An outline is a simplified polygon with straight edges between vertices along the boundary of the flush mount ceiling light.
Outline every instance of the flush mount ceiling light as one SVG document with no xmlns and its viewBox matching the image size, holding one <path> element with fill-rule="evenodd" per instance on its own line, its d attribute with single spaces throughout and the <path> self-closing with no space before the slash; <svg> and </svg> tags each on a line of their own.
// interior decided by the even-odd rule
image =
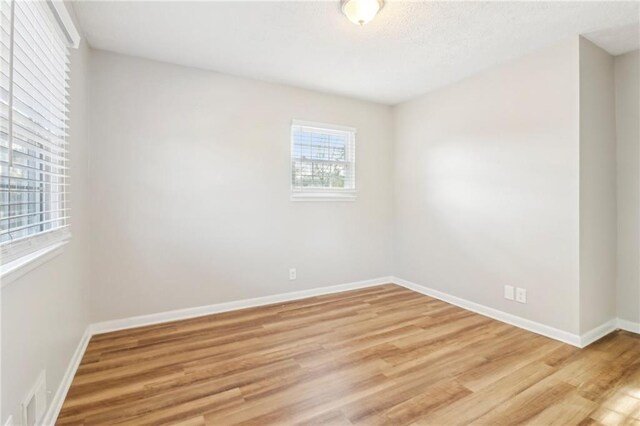
<svg viewBox="0 0 640 426">
<path fill-rule="evenodd" d="M 350 21 L 361 26 L 367 23 L 373 19 L 384 5 L 384 0 L 342 0 L 342 11 Z"/>
</svg>

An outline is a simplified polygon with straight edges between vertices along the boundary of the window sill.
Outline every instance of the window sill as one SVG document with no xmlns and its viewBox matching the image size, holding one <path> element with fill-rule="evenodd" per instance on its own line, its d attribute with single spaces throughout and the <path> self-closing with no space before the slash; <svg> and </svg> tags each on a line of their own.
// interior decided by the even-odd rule
<svg viewBox="0 0 640 426">
<path fill-rule="evenodd" d="M 64 247 L 70 240 L 66 240 L 55 243 L 8 263 L 4 265 L 0 265 L 0 277 L 1 287 L 4 287 L 11 283 L 20 277 L 40 266 L 62 253 Z"/>
<path fill-rule="evenodd" d="M 355 192 L 350 193 L 310 192 L 303 192 L 299 193 L 291 193 L 291 201 L 341 201 L 352 202 L 356 200 L 357 196 Z"/>
</svg>

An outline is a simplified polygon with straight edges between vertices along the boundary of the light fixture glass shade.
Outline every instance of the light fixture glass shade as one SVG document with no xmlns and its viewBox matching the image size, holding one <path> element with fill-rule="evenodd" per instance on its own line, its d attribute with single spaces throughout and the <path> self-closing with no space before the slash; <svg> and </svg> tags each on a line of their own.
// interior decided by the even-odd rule
<svg viewBox="0 0 640 426">
<path fill-rule="evenodd" d="M 384 4 L 383 0 L 342 0 L 342 10 L 349 20 L 354 23 L 362 26 L 372 20 L 380 10 Z"/>
</svg>

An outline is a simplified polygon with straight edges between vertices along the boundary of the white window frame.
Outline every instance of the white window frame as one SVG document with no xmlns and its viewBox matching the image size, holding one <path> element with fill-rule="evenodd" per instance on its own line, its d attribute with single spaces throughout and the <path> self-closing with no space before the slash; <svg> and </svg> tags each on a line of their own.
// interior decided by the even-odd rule
<svg viewBox="0 0 640 426">
<path fill-rule="evenodd" d="M 289 174 L 291 201 L 355 201 L 357 198 L 357 193 L 358 183 L 356 165 L 356 146 L 357 129 L 353 127 L 318 122 L 299 120 L 292 120 L 290 132 L 290 142 L 289 163 L 290 167 Z M 293 172 L 294 134 L 294 128 L 299 126 L 308 127 L 323 130 L 344 132 L 351 133 L 352 136 L 348 142 L 351 146 L 347 148 L 347 152 L 351 152 L 354 157 L 351 161 L 354 175 L 354 187 L 349 189 L 329 188 L 301 188 L 294 186 L 292 177 Z"/>
<path fill-rule="evenodd" d="M 0 278 L 2 278 L 1 288 L 60 253 L 63 247 L 72 238 L 68 226 L 61 229 L 59 228 L 32 235 L 12 243 L 4 244 L 0 249 Z M 58 26 L 62 31 L 68 48 L 77 48 L 80 43 L 81 37 L 64 2 L 60 0 L 47 0 L 46 3 L 51 11 L 53 20 L 52 24 Z M 3 257 L 8 258 L 8 262 L 3 262 Z M 9 4 L 17 0 L 7 0 Z M 10 46 L 12 52 L 14 46 Z"/>
</svg>

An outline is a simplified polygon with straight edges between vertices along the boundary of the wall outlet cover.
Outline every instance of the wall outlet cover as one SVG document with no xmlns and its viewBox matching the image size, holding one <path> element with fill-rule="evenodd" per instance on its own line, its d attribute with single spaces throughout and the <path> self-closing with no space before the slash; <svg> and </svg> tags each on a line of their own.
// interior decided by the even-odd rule
<svg viewBox="0 0 640 426">
<path fill-rule="evenodd" d="M 510 300 L 514 300 L 514 298 L 515 290 L 513 286 L 505 285 L 504 288 L 504 298 Z"/>
<path fill-rule="evenodd" d="M 526 289 L 518 288 L 516 290 L 516 301 L 520 303 L 527 303 L 527 293 Z"/>
<path fill-rule="evenodd" d="M 290 270 L 289 268 L 289 279 L 291 280 L 295 280 L 297 276 L 297 273 L 295 268 L 291 268 Z"/>
<path fill-rule="evenodd" d="M 40 424 L 45 414 L 47 406 L 46 370 L 42 370 L 38 376 L 33 386 L 21 403 L 22 419 L 22 424 L 27 425 L 36 425 Z"/>
</svg>

